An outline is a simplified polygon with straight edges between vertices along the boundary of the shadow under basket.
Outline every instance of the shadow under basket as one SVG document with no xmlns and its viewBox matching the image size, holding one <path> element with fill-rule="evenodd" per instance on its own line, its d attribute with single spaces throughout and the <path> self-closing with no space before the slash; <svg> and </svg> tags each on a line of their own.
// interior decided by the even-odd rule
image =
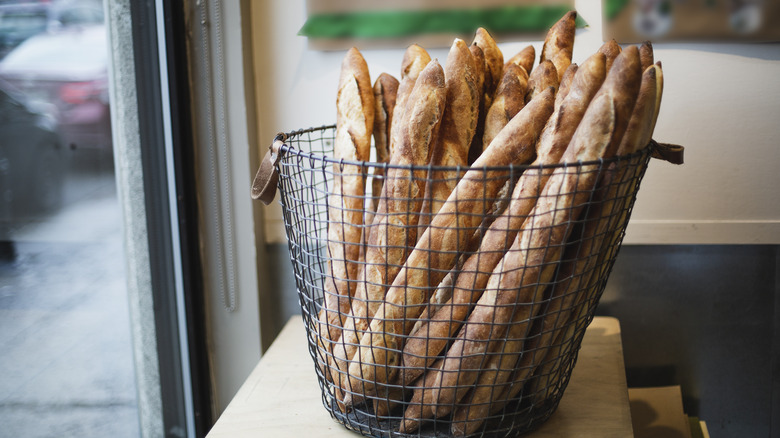
<svg viewBox="0 0 780 438">
<path fill-rule="evenodd" d="M 586 328 L 591 321 L 619 249 L 641 180 L 652 156 L 680 163 L 683 148 L 652 142 L 635 154 L 596 161 L 544 166 L 511 166 L 469 169 L 398 166 L 331 159 L 336 127 L 327 126 L 278 135 L 262 165 L 253 188 L 253 197 L 270 203 L 278 186 L 292 264 L 309 346 L 325 409 L 342 425 L 363 435 L 378 437 L 514 437 L 534 430 L 554 413 L 569 381 Z M 383 199 L 382 186 L 403 179 L 402 187 L 422 187 L 433 182 L 451 183 L 456 193 L 467 178 L 472 187 L 486 187 L 479 196 L 457 196 L 457 208 L 434 214 L 436 203 L 396 190 L 391 200 Z M 365 196 L 333 196 L 333 189 L 354 180 L 365 182 Z M 522 199 L 520 184 L 541 190 L 521 216 L 512 216 Z M 403 235 L 407 245 L 389 245 L 380 236 Z M 488 235 L 505 239 L 503 245 L 484 245 Z M 393 340 L 366 348 L 374 338 Z M 571 181 L 554 187 L 552 181 Z M 432 327 L 447 327 L 443 334 Z M 376 282 L 376 270 L 384 280 Z"/>
</svg>

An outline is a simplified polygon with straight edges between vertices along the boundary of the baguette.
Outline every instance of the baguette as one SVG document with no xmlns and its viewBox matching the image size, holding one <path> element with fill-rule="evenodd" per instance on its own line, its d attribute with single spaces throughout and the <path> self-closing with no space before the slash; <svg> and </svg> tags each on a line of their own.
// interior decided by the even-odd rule
<svg viewBox="0 0 780 438">
<path fill-rule="evenodd" d="M 604 174 L 584 221 L 583 230 L 566 248 L 562 264 L 557 275 L 558 281 L 552 286 L 549 299 L 535 335 L 526 340 L 525 348 L 521 349 L 519 342 L 508 342 L 503 347 L 504 353 L 534 352 L 522 356 L 512 383 L 503 388 L 497 387 L 489 394 L 482 390 L 483 396 L 474 398 L 479 402 L 479 406 L 468 412 L 455 413 L 464 431 L 470 431 L 481 423 L 479 419 L 484 418 L 489 407 L 488 397 L 493 394 L 493 409 L 499 408 L 503 401 L 513 398 L 524 385 L 528 376 L 550 353 L 546 354 L 553 340 L 561 336 L 560 331 L 567 329 L 563 326 L 577 300 L 577 291 L 585 288 L 602 250 L 602 245 L 610 224 L 614 219 L 615 200 L 625 196 L 625 185 L 610 182 L 621 180 L 622 176 L 615 177 L 614 169 Z M 626 132 L 616 153 L 621 156 L 636 151 L 643 140 L 650 125 L 655 104 L 656 88 L 655 72 L 649 69 L 643 74 L 638 95 L 627 125 Z M 631 99 L 636 79 L 631 63 L 619 63 L 611 75 L 610 81 L 605 86 L 606 90 Z M 510 373 L 503 373 L 491 379 L 494 385 L 500 385 L 507 381 Z M 507 362 L 512 360 L 512 356 L 506 356 L 506 360 L 499 365 L 488 364 L 487 369 L 491 369 L 491 365 L 503 369 L 508 366 Z"/>
<path fill-rule="evenodd" d="M 608 269 L 604 261 L 612 257 L 612 253 L 617 250 L 617 242 L 621 235 L 621 231 L 629 219 L 628 215 L 631 196 L 626 195 L 634 190 L 639 177 L 639 169 L 635 169 L 634 174 L 627 176 L 621 175 L 617 177 L 622 184 L 620 197 L 623 203 L 618 207 L 621 212 L 614 225 L 609 228 L 613 230 L 607 238 L 606 247 L 610 251 L 603 251 L 597 264 L 600 268 L 600 272 L 594 273 L 587 287 L 587 297 L 579 299 L 579 306 L 584 301 L 592 299 L 598 286 L 598 278 L 603 277 L 603 270 Z M 663 89 L 663 73 L 659 62 L 646 70 L 642 77 L 652 74 L 655 78 L 655 96 L 652 114 L 649 121 L 643 120 L 641 116 L 642 106 L 636 109 L 637 115 L 632 114 L 632 119 L 626 134 L 625 142 L 621 142 L 621 147 L 629 151 L 632 145 L 636 148 L 641 148 L 650 142 L 660 108 Z M 653 73 L 649 73 L 652 68 Z M 628 171 L 623 168 L 623 172 Z"/>
<path fill-rule="evenodd" d="M 576 63 L 572 63 L 567 69 L 564 73 L 559 85 L 558 90 L 556 94 L 556 99 L 554 107 L 556 112 L 559 108 L 568 94 L 573 80 L 579 67 Z"/>
<path fill-rule="evenodd" d="M 412 398 L 405 409 L 402 422 L 399 426 L 399 433 L 409 434 L 420 428 L 421 421 L 432 417 L 431 405 L 423 403 L 423 392 L 415 391 Z M 421 379 L 419 387 L 422 388 L 430 387 L 433 382 Z M 438 360 L 431 365 L 431 369 L 435 370 L 440 368 L 442 361 Z M 432 373 L 425 376 L 425 379 L 432 379 L 434 375 Z"/>
<path fill-rule="evenodd" d="M 467 316 L 472 304 L 478 300 L 488 281 L 489 276 L 513 241 L 525 218 L 534 206 L 539 195 L 551 173 L 550 169 L 534 169 L 535 166 L 553 164 L 558 162 L 566 149 L 591 100 L 603 83 L 605 75 L 605 57 L 600 54 L 595 54 L 582 65 L 572 83 L 571 91 L 558 111 L 551 116 L 537 142 L 537 158 L 519 179 L 506 212 L 493 223 L 483 237 L 479 249 L 469 256 L 461 269 L 453 289 L 453 296 L 430 320 L 411 333 L 404 348 L 403 364 L 405 368 L 402 382 L 407 384 L 417 378 L 422 371 L 444 348 L 448 340 L 458 329 Z"/>
<path fill-rule="evenodd" d="M 565 71 L 571 63 L 576 29 L 576 19 L 577 15 L 576 11 L 570 11 L 549 29 L 543 45 L 540 57 L 540 64 L 546 60 L 551 61 L 555 66 L 558 76 L 558 80 L 561 80 Z"/>
<path fill-rule="evenodd" d="M 361 167 L 353 165 L 334 164 L 331 194 L 329 198 L 329 223 L 328 230 L 329 274 L 325 282 L 324 306 L 319 315 L 321 340 L 333 341 L 338 338 L 343 324 L 343 315 L 349 314 L 351 297 L 354 293 L 357 276 L 362 233 L 365 184 L 365 177 Z M 367 64 L 359 51 L 353 47 L 347 53 L 342 63 L 337 98 L 337 124 L 333 155 L 338 160 L 365 161 L 369 159 L 374 115 L 374 98 Z M 330 344 L 325 347 L 330 352 Z"/>
<path fill-rule="evenodd" d="M 476 30 L 473 43 L 482 49 L 485 57 L 485 80 L 483 89 L 485 100 L 485 108 L 489 108 L 492 103 L 492 99 L 495 92 L 501 79 L 504 62 L 503 54 L 493 38 L 488 31 L 481 27 Z"/>
<path fill-rule="evenodd" d="M 470 144 L 475 133 L 479 115 L 479 106 L 481 90 L 477 88 L 474 60 L 468 46 L 463 40 L 455 39 L 448 54 L 445 68 L 446 88 L 446 104 L 437 144 L 435 145 L 431 159 L 431 166 L 461 167 L 466 168 L 468 164 L 468 156 Z M 428 174 L 424 200 L 422 206 L 419 226 L 422 230 L 430 223 L 431 217 L 437 213 L 456 185 L 462 174 L 456 171 L 431 168 Z"/>
<path fill-rule="evenodd" d="M 577 292 L 586 290 L 592 274 L 594 274 L 599 256 L 607 248 L 602 248 L 609 229 L 614 228 L 616 219 L 624 209 L 622 201 L 627 195 L 630 178 L 626 180 L 627 163 L 619 167 L 614 165 L 604 174 L 600 189 L 597 193 L 583 225 L 583 231 L 578 240 L 570 244 L 564 259 L 569 261 L 562 265 L 558 276 L 561 280 L 553 286 L 547 308 L 547 315 L 543 320 L 541 330 L 542 335 L 537 348 L 542 349 L 547 347 L 564 322 L 560 316 L 563 312 L 570 312 L 574 303 L 578 298 Z M 638 97 L 625 134 L 617 151 L 617 155 L 627 155 L 635 152 L 647 144 L 656 102 L 656 67 L 651 65 L 643 74 Z M 613 247 L 616 242 L 605 242 Z"/>
<path fill-rule="evenodd" d="M 351 358 L 363 333 L 385 295 L 386 289 L 401 268 L 416 240 L 416 227 L 424 193 L 426 172 L 420 168 L 430 161 L 433 146 L 436 142 L 443 115 L 446 96 L 444 71 L 437 61 L 433 60 L 421 72 L 409 97 L 403 115 L 400 143 L 393 152 L 390 162 L 401 166 L 389 168 L 374 222 L 371 227 L 365 258 L 352 309 L 345 321 L 342 336 L 333 348 L 334 367 L 345 372 L 348 367 L 347 360 Z M 417 170 L 411 171 L 410 166 L 416 166 Z M 344 388 L 345 380 L 339 386 Z"/>
<path fill-rule="evenodd" d="M 523 371 L 514 375 L 514 384 L 506 386 L 508 393 L 494 399 L 496 403 L 501 403 L 502 397 L 511 399 L 526 383 L 528 375 L 546 360 L 553 362 L 560 352 L 553 353 L 553 342 L 569 329 L 565 326 L 580 295 L 579 291 L 585 291 L 597 264 L 608 231 L 620 212 L 620 202 L 626 195 L 626 185 L 624 180 L 625 166 L 616 170 L 613 165 L 604 175 L 585 218 L 581 233 L 574 233 L 562 259 L 562 264 L 557 275 L 558 280 L 553 285 L 543 314 L 534 333 L 526 341 L 525 348 L 521 349 L 517 342 L 509 336 L 503 352 L 530 352 L 522 355 L 516 368 Z M 644 72 L 636 104 L 617 154 L 624 155 L 634 153 L 645 144 L 646 133 L 651 125 L 656 96 L 656 71 L 651 67 Z M 481 404 L 470 411 L 456 413 L 454 418 L 464 422 L 468 419 L 484 418 L 489 407 L 484 396 L 475 400 Z M 501 394 L 505 388 L 499 385 L 507 381 L 504 373 L 493 377 L 490 372 L 480 378 L 494 385 L 491 389 L 493 394 Z M 540 402 L 549 395 L 549 387 L 536 383 L 538 388 L 546 388 L 543 393 L 539 390 L 536 401 Z M 511 354 L 506 354 L 497 368 L 503 370 L 510 366 Z M 472 421 L 460 427 L 467 433 L 474 430 L 480 423 Z M 476 391 L 486 392 L 478 382 Z M 486 369 L 493 370 L 489 362 Z"/>
<path fill-rule="evenodd" d="M 497 397 L 501 394 L 504 388 L 504 383 L 512 376 L 520 374 L 519 378 L 525 378 L 531 371 L 529 367 L 517 363 L 519 358 L 524 358 L 535 355 L 532 349 L 522 349 L 527 343 L 525 339 L 528 331 L 527 322 L 522 320 L 523 313 L 519 311 L 517 316 L 508 328 L 505 338 L 499 342 L 493 341 L 489 347 L 491 354 L 487 356 L 482 370 L 479 374 L 475 383 L 455 408 L 452 417 L 451 431 L 454 436 L 465 436 L 474 433 L 486 419 L 492 409 L 493 403 L 500 402 Z"/>
<path fill-rule="evenodd" d="M 657 66 L 656 73 L 657 86 L 656 89 L 657 92 L 656 99 L 655 111 L 653 117 L 652 124 L 650 130 L 650 136 L 651 138 L 656 125 L 660 110 L 663 91 L 663 78 L 662 63 L 659 61 L 654 64 Z"/>
<path fill-rule="evenodd" d="M 497 88 L 493 102 L 486 115 L 484 129 L 483 144 L 489 145 L 498 133 L 522 108 L 525 104 L 524 98 L 528 84 L 528 74 L 524 68 L 516 64 L 509 63 L 504 70 L 503 76 Z"/>
<path fill-rule="evenodd" d="M 412 44 L 406 50 L 402 60 L 401 77 L 397 92 L 396 103 L 392 117 L 389 151 L 391 157 L 393 156 L 394 150 L 401 134 L 403 113 L 406 109 L 406 103 L 409 95 L 413 89 L 418 76 L 431 60 L 431 57 L 425 49 L 418 45 Z"/>
<path fill-rule="evenodd" d="M 643 72 L 649 67 L 654 64 L 654 56 L 652 44 L 650 41 L 645 41 L 639 46 L 640 62 Z"/>
<path fill-rule="evenodd" d="M 488 145 L 483 143 L 485 118 L 488 110 L 492 104 L 495 93 L 502 76 L 503 66 L 504 62 L 503 58 L 503 54 L 490 34 L 483 28 L 478 28 L 476 32 L 473 44 L 478 46 L 484 54 L 485 62 L 483 90 L 476 133 L 473 139 L 469 152 L 469 163 L 473 163 Z"/>
<path fill-rule="evenodd" d="M 536 56 L 534 47 L 531 45 L 529 45 L 523 49 L 519 52 L 513 56 L 505 63 L 504 68 L 505 70 L 509 64 L 515 64 L 522 67 L 529 73 L 532 71 L 535 61 Z"/>
<path fill-rule="evenodd" d="M 587 308 L 582 308 L 582 312 L 576 318 L 568 320 L 564 329 L 556 333 L 555 337 L 543 358 L 535 369 L 530 379 L 525 380 L 525 374 L 514 379 L 514 383 L 508 386 L 505 391 L 501 394 L 491 410 L 491 414 L 495 414 L 514 398 L 519 391 L 525 387 L 520 383 L 527 384 L 527 389 L 523 391 L 535 400 L 540 402 L 551 397 L 558 386 L 554 383 L 559 381 L 563 372 L 561 365 L 568 355 L 572 354 L 572 340 L 575 335 L 585 329 L 587 321 Z M 541 353 L 536 351 L 534 355 Z M 522 367 L 522 362 L 518 367 Z"/>
<path fill-rule="evenodd" d="M 522 329 L 527 330 L 528 323 L 538 310 L 544 286 L 553 275 L 571 227 L 589 198 L 598 173 L 595 164 L 571 170 L 565 167 L 555 169 L 531 214 L 525 221 L 512 246 L 496 267 L 490 277 L 486 288 L 446 355 L 431 392 L 434 416 L 449 414 L 453 405 L 461 399 L 476 380 L 484 364 L 485 354 L 492 342 L 502 338 L 511 320 L 524 321 Z M 615 130 L 615 118 L 616 103 L 612 93 L 600 91 L 589 106 L 563 158 L 562 162 L 589 161 L 609 156 L 610 141 Z"/>
<path fill-rule="evenodd" d="M 607 61 L 606 63 L 608 72 L 610 70 L 614 61 L 621 52 L 622 50 L 621 46 L 613 39 L 601 45 L 598 51 L 602 53 L 606 56 Z"/>
<path fill-rule="evenodd" d="M 382 72 L 375 82 L 373 89 L 375 101 L 375 113 L 373 129 L 373 134 L 376 153 L 376 163 L 385 163 L 389 162 L 390 155 L 389 150 L 389 140 L 393 117 L 394 108 L 396 103 L 399 82 L 394 76 Z M 384 178 L 385 168 L 380 166 L 374 167 L 374 173 L 372 183 L 372 210 L 375 212 L 377 210 Z M 367 219 L 366 224 L 372 224 Z"/>
<path fill-rule="evenodd" d="M 505 128 L 463 177 L 410 254 L 404 266 L 396 277 L 383 302 L 377 310 L 367 332 L 362 336 L 359 347 L 348 370 L 350 388 L 354 392 L 367 395 L 375 392 L 376 385 L 390 382 L 396 373 L 404 336 L 422 311 L 434 288 L 454 265 L 458 252 L 464 250 L 475 229 L 490 206 L 487 200 L 494 197 L 508 177 L 507 173 L 488 169 L 496 165 L 518 164 L 529 161 L 534 155 L 534 144 L 552 110 L 554 95 L 552 88 L 541 94 L 522 110 Z M 344 397 L 344 404 L 348 406 L 352 403 L 351 393 Z"/>
<path fill-rule="evenodd" d="M 559 83 L 557 71 L 553 63 L 548 60 L 543 61 L 530 73 L 528 81 L 527 91 L 525 95 L 525 101 L 526 103 L 533 99 L 536 94 L 550 87 L 552 87 L 557 90 Z"/>
<path fill-rule="evenodd" d="M 476 42 L 475 42 L 468 46 L 473 59 L 474 71 L 477 89 L 480 90 L 479 97 L 479 104 L 480 112 L 484 111 L 484 93 L 481 91 L 484 90 L 487 65 L 484 52 Z"/>
</svg>

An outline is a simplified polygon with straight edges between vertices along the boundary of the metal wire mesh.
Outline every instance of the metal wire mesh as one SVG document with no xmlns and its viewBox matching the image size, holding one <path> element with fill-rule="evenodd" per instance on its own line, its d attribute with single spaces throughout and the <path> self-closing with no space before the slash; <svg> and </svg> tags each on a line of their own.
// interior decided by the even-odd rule
<svg viewBox="0 0 780 438">
<path fill-rule="evenodd" d="M 569 380 L 586 327 L 590 323 L 618 251 L 654 142 L 636 154 L 596 162 L 542 166 L 511 166 L 483 169 L 467 177 L 479 177 L 483 192 L 458 195 L 450 226 L 438 228 L 436 214 L 415 189 L 430 183 L 429 168 L 396 167 L 383 164 L 331 160 L 336 127 L 326 126 L 287 134 L 278 165 L 282 210 L 299 298 L 324 405 L 331 415 L 346 427 L 369 437 L 517 436 L 535 429 L 554 412 Z M 379 345 L 373 351 L 399 360 L 376 367 L 380 380 L 351 372 L 362 359 L 353 351 L 366 333 L 384 325 L 354 330 L 351 344 L 346 330 L 338 334 L 359 307 L 366 323 L 387 317 L 386 323 L 402 328 L 394 331 L 395 346 Z M 412 275 L 426 275 L 425 286 L 399 289 L 417 297 L 391 315 L 378 313 L 383 301 L 353 292 L 371 288 L 386 293 Z M 344 211 L 345 199 L 332 197 L 333 185 L 357 174 L 364 180 L 366 195 L 357 197 L 367 212 Z M 519 184 L 536 185 L 537 196 L 527 200 L 533 207 L 521 217 L 512 217 Z M 405 178 L 419 185 L 405 184 L 406 193 L 371 192 L 374 177 L 386 184 L 393 178 Z M 422 273 L 403 268 L 416 244 L 418 248 L 448 248 L 423 251 L 430 267 Z M 347 227 L 357 228 L 360 239 L 335 242 L 347 249 L 334 253 L 333 236 L 348 236 Z M 436 174 L 444 181 L 463 179 L 465 169 L 443 168 Z M 458 245 L 419 245 L 425 238 L 465 242 Z M 372 233 L 387 236 L 401 231 L 405 242 L 371 239 Z M 384 281 L 371 283 L 365 271 L 382 270 Z M 357 212 L 364 222 L 354 225 L 337 221 Z M 371 251 L 385 254 L 384 263 L 369 261 Z M 486 245 L 488 239 L 504 239 L 503 244 Z M 348 394 L 353 404 L 347 408 L 341 403 Z M 553 181 L 569 181 L 552 190 Z M 433 389 L 439 398 L 427 404 Z M 440 377 L 433 386 L 426 378 Z M 497 193 L 486 188 L 503 186 Z M 356 258 L 347 257 L 353 247 Z M 339 357 L 337 351 L 353 352 Z"/>
</svg>

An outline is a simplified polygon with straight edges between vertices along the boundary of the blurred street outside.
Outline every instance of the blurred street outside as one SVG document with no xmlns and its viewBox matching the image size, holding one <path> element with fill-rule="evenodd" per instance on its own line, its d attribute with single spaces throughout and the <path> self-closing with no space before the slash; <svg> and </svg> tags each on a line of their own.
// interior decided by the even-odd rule
<svg viewBox="0 0 780 438">
<path fill-rule="evenodd" d="M 15 260 L 0 260 L 0 343 L 3 347 L 0 364 L 0 437 L 139 437 L 138 414 L 125 280 L 120 208 L 117 201 L 112 162 L 109 154 L 76 150 L 66 175 L 62 209 L 48 217 L 15 224 L 11 231 L 16 253 Z"/>
</svg>

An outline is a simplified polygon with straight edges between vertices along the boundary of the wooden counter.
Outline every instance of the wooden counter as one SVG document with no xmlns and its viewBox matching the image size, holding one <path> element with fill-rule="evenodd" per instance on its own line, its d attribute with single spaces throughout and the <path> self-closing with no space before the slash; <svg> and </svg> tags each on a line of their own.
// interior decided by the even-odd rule
<svg viewBox="0 0 780 438">
<path fill-rule="evenodd" d="M 301 316 L 296 316 L 290 320 L 250 375 L 207 436 L 211 438 L 303 437 L 308 438 L 353 438 L 361 435 L 348 430 L 331 418 L 323 406 L 312 360 L 308 352 Z M 587 330 L 577 364 L 565 393 L 556 412 L 543 426 L 527 437 L 575 437 L 624 438 L 633 436 L 623 359 L 619 322 L 615 318 L 596 317 Z"/>
</svg>

